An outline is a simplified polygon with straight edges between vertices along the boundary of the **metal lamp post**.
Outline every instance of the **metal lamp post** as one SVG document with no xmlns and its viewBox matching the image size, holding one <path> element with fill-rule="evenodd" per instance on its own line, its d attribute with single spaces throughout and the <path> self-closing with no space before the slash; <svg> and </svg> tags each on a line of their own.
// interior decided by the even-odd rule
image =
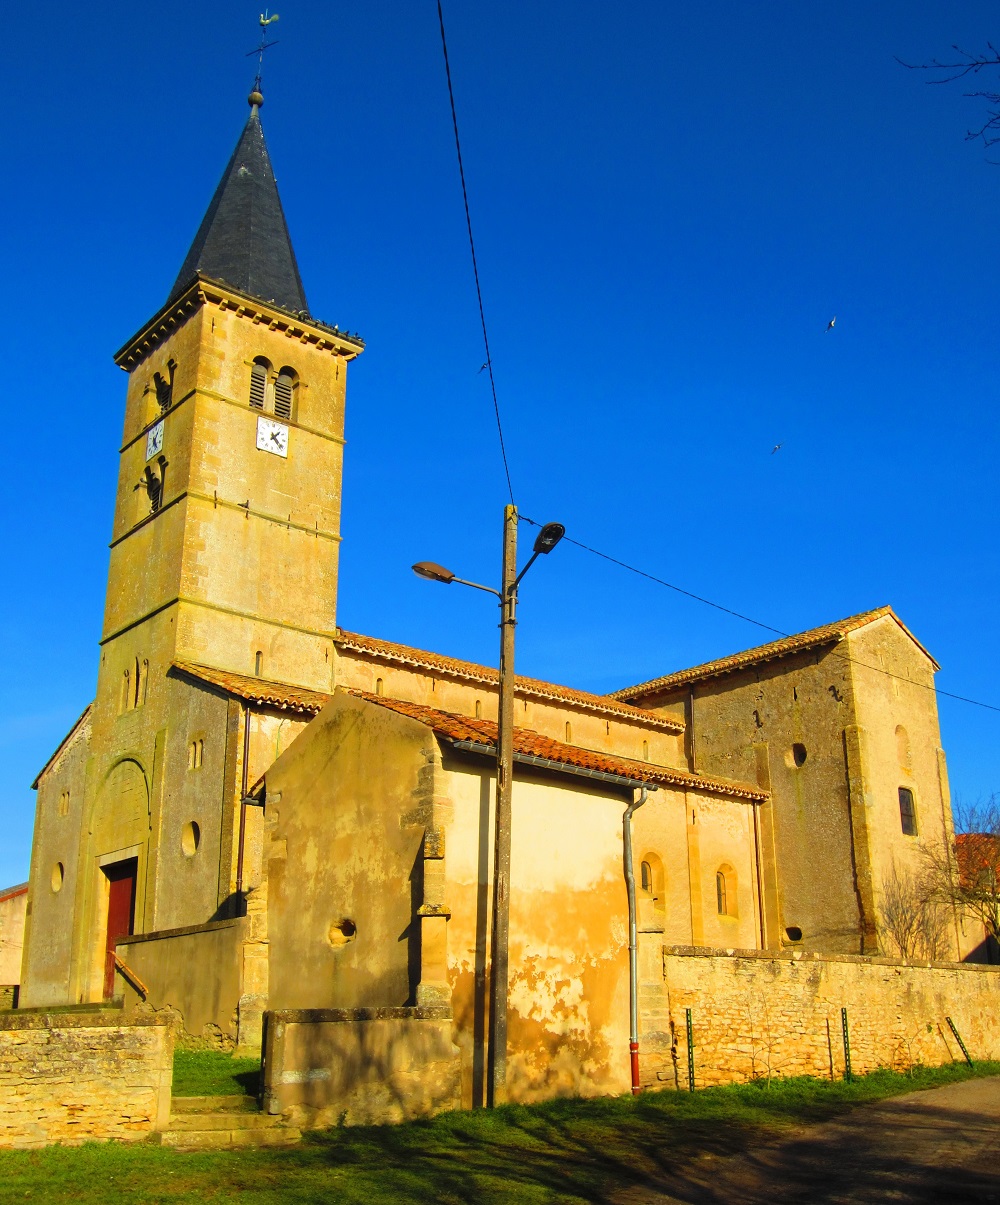
<svg viewBox="0 0 1000 1205">
<path fill-rule="evenodd" d="M 565 535 L 564 525 L 548 522 L 541 530 L 534 543 L 532 555 L 520 573 L 516 569 L 518 511 L 514 505 L 507 505 L 504 512 L 502 571 L 501 590 L 459 578 L 449 570 L 432 562 L 413 564 L 413 571 L 426 579 L 446 584 L 454 582 L 494 594 L 499 600 L 501 611 L 501 631 L 497 752 L 497 772 L 490 992 L 489 1084 L 488 1103 L 490 1107 L 504 1102 L 506 1096 L 509 894 L 513 768 L 514 663 L 516 612 L 519 584 L 538 556 L 549 553 Z"/>
</svg>

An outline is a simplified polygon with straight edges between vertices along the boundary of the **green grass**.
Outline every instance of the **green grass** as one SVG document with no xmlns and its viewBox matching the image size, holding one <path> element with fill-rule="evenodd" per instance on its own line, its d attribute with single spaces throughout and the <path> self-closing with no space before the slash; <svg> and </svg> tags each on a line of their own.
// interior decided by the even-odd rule
<svg viewBox="0 0 1000 1205">
<path fill-rule="evenodd" d="M 0 1205 L 28 1200 L 104 1204 L 112 1198 L 145 1205 L 192 1202 L 226 1205 L 303 1205 L 307 1202 L 333 1202 L 362 1205 L 475 1202 L 490 1205 L 513 1201 L 536 1205 L 609 1202 L 619 1192 L 639 1183 L 669 1187 L 671 1176 L 698 1157 L 732 1155 L 801 1124 L 825 1120 L 860 1103 L 1000 1071 L 998 1063 L 915 1069 L 912 1076 L 880 1071 L 851 1082 L 795 1079 L 686 1092 L 651 1092 L 632 1097 L 555 1101 L 535 1106 L 448 1113 L 431 1120 L 398 1126 L 335 1129 L 311 1135 L 297 1147 L 281 1150 L 186 1153 L 145 1145 L 88 1145 L 77 1148 L 54 1147 L 34 1152 L 0 1152 Z"/>
<path fill-rule="evenodd" d="M 244 1095 L 257 1096 L 261 1062 L 258 1058 L 234 1058 L 226 1052 L 190 1050 L 177 1050 L 174 1055 L 172 1091 L 174 1096 Z"/>
</svg>

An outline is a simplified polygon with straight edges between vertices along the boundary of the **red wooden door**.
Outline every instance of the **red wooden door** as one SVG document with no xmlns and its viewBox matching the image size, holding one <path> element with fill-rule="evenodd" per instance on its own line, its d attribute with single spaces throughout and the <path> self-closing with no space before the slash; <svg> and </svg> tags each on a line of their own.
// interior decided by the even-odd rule
<svg viewBox="0 0 1000 1205">
<path fill-rule="evenodd" d="M 104 997 L 109 1000 L 114 995 L 115 977 L 114 955 L 116 942 L 133 933 L 137 859 L 132 859 L 103 868 L 109 884 L 104 992 Z"/>
</svg>

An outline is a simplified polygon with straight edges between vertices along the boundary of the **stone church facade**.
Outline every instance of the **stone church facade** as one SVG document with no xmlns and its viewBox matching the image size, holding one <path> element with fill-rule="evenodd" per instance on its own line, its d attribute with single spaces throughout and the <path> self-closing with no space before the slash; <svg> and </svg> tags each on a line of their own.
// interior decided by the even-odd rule
<svg viewBox="0 0 1000 1205">
<path fill-rule="evenodd" d="M 484 1099 L 497 695 L 496 670 L 337 628 L 336 609 L 346 375 L 363 342 L 310 316 L 255 105 L 166 304 L 115 356 L 129 378 L 96 696 L 40 774 L 20 999 L 25 1009 L 120 1000 L 128 1011 L 172 1010 L 186 1038 L 254 1051 L 270 1041 L 272 1068 L 295 1061 L 294 1027 L 323 1022 L 326 1072 L 293 1070 L 274 1082 L 273 1107 L 324 1107 L 362 1080 L 389 1102 L 358 1114 L 375 1118 Z M 649 798 L 633 817 L 641 954 L 641 1025 L 647 1082 L 670 1082 L 679 1047 L 667 973 L 668 960 L 725 951 L 778 959 L 876 959 L 892 954 L 879 928 L 881 886 L 889 872 L 918 873 L 924 848 L 951 850 L 951 809 L 933 687 L 936 662 L 888 606 L 604 696 L 521 677 L 517 684 L 511 897 L 510 1086 L 515 1099 L 628 1088 L 628 922 L 622 867 L 622 812 L 644 786 Z M 948 916 L 942 947 L 954 963 L 972 948 L 959 916 Z M 414 1088 L 413 1065 L 434 1069 Z"/>
</svg>

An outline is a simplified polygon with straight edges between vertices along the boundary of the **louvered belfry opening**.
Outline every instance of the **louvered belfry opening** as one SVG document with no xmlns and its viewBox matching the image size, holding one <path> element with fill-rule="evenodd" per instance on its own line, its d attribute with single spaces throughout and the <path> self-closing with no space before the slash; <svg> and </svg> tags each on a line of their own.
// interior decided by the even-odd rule
<svg viewBox="0 0 1000 1205">
<path fill-rule="evenodd" d="M 258 360 L 252 364 L 249 403 L 251 407 L 260 410 L 264 410 L 267 386 L 268 369 L 266 363 Z"/>
<path fill-rule="evenodd" d="M 276 417 L 287 421 L 292 419 L 293 393 L 295 382 L 294 375 L 290 369 L 283 368 L 276 379 L 274 389 L 274 413 Z"/>
</svg>

